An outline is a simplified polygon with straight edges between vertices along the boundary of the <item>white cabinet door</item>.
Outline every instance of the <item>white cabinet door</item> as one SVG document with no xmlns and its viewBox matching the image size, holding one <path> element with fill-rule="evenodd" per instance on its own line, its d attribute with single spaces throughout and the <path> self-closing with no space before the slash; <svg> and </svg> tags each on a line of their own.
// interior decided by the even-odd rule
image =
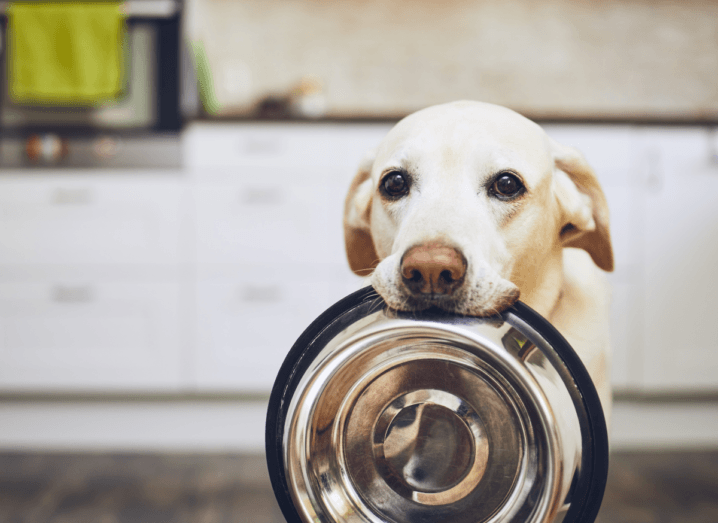
<svg viewBox="0 0 718 523">
<path fill-rule="evenodd" d="M 87 391 L 178 390 L 181 386 L 186 320 L 181 317 L 180 303 L 184 299 L 178 282 L 105 281 L 78 275 L 72 278 L 64 277 L 30 281 L 0 281 L 0 389 L 8 390 L 57 391 Z"/>
<path fill-rule="evenodd" d="M 641 305 L 642 294 L 642 286 L 638 283 L 634 283 L 636 274 L 619 274 L 609 277 L 612 294 L 611 301 L 612 305 L 611 311 L 610 335 L 612 352 L 611 379 L 614 391 L 638 391 L 641 387 L 641 368 L 643 312 Z"/>
<path fill-rule="evenodd" d="M 291 168 L 302 166 L 318 167 L 336 164 L 343 159 L 347 143 L 346 134 L 340 126 L 317 124 L 233 124 L 207 124 L 197 123 L 190 126 L 185 133 L 183 143 L 185 154 L 185 165 L 191 169 L 203 169 L 208 172 L 229 167 L 265 166 Z"/>
<path fill-rule="evenodd" d="M 311 322 L 337 299 L 337 279 L 333 274 L 307 267 L 266 264 L 235 266 L 230 273 L 222 272 L 200 276 L 197 291 L 197 316 L 196 381 L 200 390 L 234 390 L 254 392 L 268 392 L 283 360 L 297 338 Z"/>
<path fill-rule="evenodd" d="M 57 172 L 25 174 L 4 174 L 0 179 L 0 264 L 79 264 L 176 263 L 182 258 L 181 230 L 183 215 L 183 195 L 186 190 L 176 173 L 158 174 L 119 173 L 114 175 L 89 171 L 71 175 Z"/>
<path fill-rule="evenodd" d="M 199 263 L 313 263 L 317 264 L 346 263 L 341 242 L 341 217 L 329 200 L 332 195 L 328 184 L 287 182 L 283 180 L 244 176 L 245 181 L 222 185 L 208 184 L 199 186 L 197 190 L 197 259 Z"/>
<path fill-rule="evenodd" d="M 646 213 L 645 319 L 643 361 L 644 386 L 647 390 L 674 391 L 718 390 L 718 338 L 714 332 L 718 317 L 718 189 L 718 167 L 711 162 L 710 136 L 701 129 L 678 129 L 651 132 L 646 138 L 646 161 L 648 165 L 648 191 Z"/>
<path fill-rule="evenodd" d="M 645 202 L 645 190 L 627 172 L 624 184 L 615 179 L 601 180 L 608 203 L 610 212 L 610 224 L 615 267 L 613 272 L 608 275 L 612 293 L 610 330 L 612 354 L 611 379 L 614 390 L 638 390 L 641 386 L 642 315 L 640 306 L 642 294 L 642 281 L 643 245 L 640 240 L 643 236 L 643 213 Z M 624 168 L 628 169 L 632 162 L 628 162 Z"/>
</svg>

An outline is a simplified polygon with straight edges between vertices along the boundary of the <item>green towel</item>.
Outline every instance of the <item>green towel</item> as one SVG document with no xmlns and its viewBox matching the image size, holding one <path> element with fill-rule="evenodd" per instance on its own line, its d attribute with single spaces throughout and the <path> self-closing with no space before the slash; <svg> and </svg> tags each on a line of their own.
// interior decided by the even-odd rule
<svg viewBox="0 0 718 523">
<path fill-rule="evenodd" d="M 8 11 L 8 69 L 9 91 L 12 99 L 17 103 L 78 106 L 93 105 L 118 98 L 122 93 L 125 80 L 123 46 L 125 33 L 124 16 L 121 11 L 121 4 L 113 2 L 17 2 L 11 4 Z"/>
</svg>

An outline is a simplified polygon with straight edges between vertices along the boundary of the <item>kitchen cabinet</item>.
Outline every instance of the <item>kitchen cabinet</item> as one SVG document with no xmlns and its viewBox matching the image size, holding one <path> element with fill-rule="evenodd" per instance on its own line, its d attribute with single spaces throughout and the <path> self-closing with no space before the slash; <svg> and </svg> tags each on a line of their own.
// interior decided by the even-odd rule
<svg viewBox="0 0 718 523">
<path fill-rule="evenodd" d="M 180 391 L 267 394 L 284 356 L 298 335 L 328 306 L 365 283 L 350 272 L 344 254 L 342 214 L 345 192 L 362 158 L 389 131 L 389 124 L 197 124 L 191 125 L 184 136 L 185 166 L 181 171 L 4 171 L 0 176 L 0 391 L 171 392 Z M 614 293 L 611 326 L 614 389 L 638 392 L 701 392 L 718 390 L 718 345 L 706 329 L 718 315 L 718 282 L 713 273 L 718 264 L 718 167 L 714 164 L 716 137 L 699 128 L 637 128 L 629 126 L 550 125 L 545 128 L 556 140 L 581 150 L 600 178 L 609 204 L 616 269 L 609 277 Z"/>
<path fill-rule="evenodd" d="M 185 136 L 188 175 L 194 182 L 194 202 L 196 231 L 196 345 L 192 384 L 198 391 L 237 391 L 253 393 L 268 393 L 284 358 L 296 339 L 312 320 L 337 300 L 360 287 L 363 281 L 351 273 L 346 262 L 343 245 L 342 215 L 345 192 L 363 154 L 380 140 L 380 134 L 361 131 L 355 141 L 352 129 L 345 126 L 287 126 L 235 125 L 195 125 Z"/>
<path fill-rule="evenodd" d="M 187 260 L 187 187 L 176 171 L 36 170 L 32 171 L 4 171 L 0 177 L 0 390 L 32 392 L 179 391 L 186 382 L 188 291 L 192 285 L 183 268 Z"/>
<path fill-rule="evenodd" d="M 641 311 L 638 305 L 642 287 L 637 277 L 641 272 L 643 253 L 641 242 L 643 219 L 642 214 L 645 191 L 644 183 L 639 173 L 639 160 L 635 150 L 635 130 L 627 126 L 560 125 L 544 126 L 549 135 L 562 144 L 576 148 L 583 154 L 600 181 L 609 206 L 612 242 L 615 268 L 608 276 L 612 291 L 611 331 L 612 355 L 612 366 L 611 379 L 615 390 L 634 390 L 640 387 L 640 355 L 641 335 L 639 327 L 642 323 Z"/>
<path fill-rule="evenodd" d="M 191 169 L 198 168 L 210 174 L 222 168 L 233 167 L 260 167 L 265 166 L 285 168 L 290 176 L 293 169 L 299 167 L 316 167 L 335 166 L 345 158 L 348 141 L 344 138 L 350 133 L 342 132 L 342 126 L 321 124 L 313 125 L 285 124 L 242 124 L 214 123 L 212 124 L 196 124 L 186 131 L 184 138 L 185 152 L 185 165 Z"/>
<path fill-rule="evenodd" d="M 243 264 L 230 267 L 205 267 L 200 274 L 197 286 L 197 346 L 195 365 L 197 387 L 201 390 L 256 392 L 268 392 L 282 362 L 297 338 L 312 321 L 334 302 L 360 287 L 360 280 L 339 267 L 332 268 L 320 265 L 284 264 L 274 262 L 258 265 Z"/>
<path fill-rule="evenodd" d="M 715 272 L 718 267 L 718 167 L 715 154 L 717 142 L 714 134 L 701 129 L 655 130 L 643 133 L 642 138 L 647 193 L 645 212 L 645 262 L 643 303 L 645 318 L 643 323 L 642 386 L 646 391 L 675 392 L 718 391 L 718 339 L 712 331 L 718 317 L 718 279 Z"/>
<path fill-rule="evenodd" d="M 88 392 L 93 391 L 178 390 L 182 387 L 183 339 L 187 337 L 181 316 L 182 288 L 177 281 L 119 281 L 87 275 L 76 274 L 72 277 L 34 278 L 30 280 L 0 281 L 0 388 L 7 390 Z"/>
<path fill-rule="evenodd" d="M 170 173 L 149 173 L 107 172 L 86 170 L 77 175 L 50 170 L 30 173 L 19 171 L 5 172 L 0 179 L 0 264 L 137 264 L 176 263 L 180 260 L 181 238 L 181 222 L 184 188 L 177 176 Z"/>
<path fill-rule="evenodd" d="M 583 152 L 601 180 L 611 213 L 611 228 L 616 267 L 609 277 L 613 290 L 611 332 L 613 353 L 612 380 L 615 389 L 641 393 L 684 394 L 718 391 L 718 342 L 704 331 L 718 316 L 718 305 L 713 297 L 718 295 L 718 279 L 714 276 L 718 263 L 718 173 L 717 136 L 707 129 L 697 127 L 675 128 L 647 127 L 594 127 L 558 126 L 551 134 L 561 142 L 574 146 Z"/>
<path fill-rule="evenodd" d="M 250 168 L 245 168 L 233 183 L 202 184 L 196 188 L 197 214 L 197 262 L 201 264 L 210 263 L 250 263 L 262 262 L 296 264 L 328 263 L 337 264 L 344 262 L 344 253 L 336 247 L 341 245 L 341 214 L 332 213 L 332 206 L 327 203 L 338 195 L 332 193 L 328 184 L 317 181 L 305 173 L 296 173 L 301 181 L 284 179 L 282 175 L 260 176 Z"/>
</svg>

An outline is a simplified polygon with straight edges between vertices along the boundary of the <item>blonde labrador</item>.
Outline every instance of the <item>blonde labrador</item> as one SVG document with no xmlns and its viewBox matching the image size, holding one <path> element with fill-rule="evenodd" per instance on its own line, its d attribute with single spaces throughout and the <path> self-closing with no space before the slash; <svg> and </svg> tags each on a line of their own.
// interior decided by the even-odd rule
<svg viewBox="0 0 718 523">
<path fill-rule="evenodd" d="M 604 272 L 613 270 L 607 203 L 596 177 L 580 153 L 551 139 L 537 124 L 506 108 L 484 103 L 463 101 L 431 107 L 413 114 L 399 122 L 362 164 L 352 183 L 345 204 L 344 224 L 347 256 L 353 272 L 370 277 L 372 285 L 391 307 L 401 310 L 419 310 L 434 306 L 459 314 L 485 316 L 500 312 L 519 299 L 543 315 L 566 337 L 586 366 L 598 390 L 608 420 L 611 408 L 609 373 L 610 348 L 608 331 L 610 294 Z"/>
</svg>

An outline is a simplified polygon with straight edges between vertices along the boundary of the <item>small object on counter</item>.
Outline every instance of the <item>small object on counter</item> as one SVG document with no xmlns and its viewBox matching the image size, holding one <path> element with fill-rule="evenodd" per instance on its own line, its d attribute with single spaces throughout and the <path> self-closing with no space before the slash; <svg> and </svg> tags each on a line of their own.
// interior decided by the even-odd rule
<svg viewBox="0 0 718 523">
<path fill-rule="evenodd" d="M 210 65 L 207 56 L 205 49 L 201 41 L 190 41 L 194 62 L 200 99 L 204 110 L 207 114 L 214 115 L 220 111 L 221 106 L 217 98 L 214 87 L 214 83 Z"/>
<path fill-rule="evenodd" d="M 33 135 L 28 138 L 26 144 L 26 153 L 29 160 L 33 163 L 41 163 L 51 164 L 56 163 L 65 158 L 69 153 L 69 146 L 67 140 L 60 137 L 58 135 L 52 133 L 41 135 Z"/>
<path fill-rule="evenodd" d="M 103 159 L 108 159 L 116 156 L 120 145 L 119 139 L 111 136 L 102 136 L 95 141 L 93 145 L 93 149 L 96 156 Z"/>
<path fill-rule="evenodd" d="M 305 76 L 293 90 L 290 96 L 290 110 L 293 115 L 302 118 L 317 119 L 326 115 L 327 109 L 327 103 L 322 82 L 318 77 L 312 76 Z"/>
<path fill-rule="evenodd" d="M 280 119 L 290 119 L 290 101 L 288 97 L 274 96 L 267 96 L 257 103 L 254 116 L 261 119 L 269 119 L 273 120 Z"/>
<path fill-rule="evenodd" d="M 254 116 L 263 119 L 288 119 L 292 118 L 305 119 L 318 119 L 327 115 L 327 104 L 321 80 L 313 76 L 305 76 L 287 95 L 268 95 L 257 103 Z"/>
</svg>

